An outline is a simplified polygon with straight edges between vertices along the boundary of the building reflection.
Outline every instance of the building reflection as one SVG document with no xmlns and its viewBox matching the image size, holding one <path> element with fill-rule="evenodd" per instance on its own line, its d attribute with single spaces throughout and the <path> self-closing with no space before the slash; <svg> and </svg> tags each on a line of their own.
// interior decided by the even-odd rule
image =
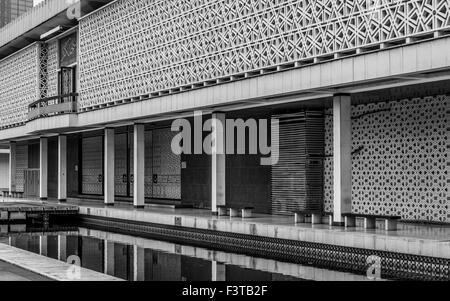
<svg viewBox="0 0 450 301">
<path fill-rule="evenodd" d="M 130 281 L 249 281 L 300 280 L 297 278 L 269 272 L 249 269 L 233 265 L 228 265 L 218 262 L 176 254 L 172 254 L 162 251 L 143 248 L 133 245 L 129 245 L 96 238 L 72 235 L 51 235 L 47 236 L 26 234 L 12 237 L 9 241 L 12 246 L 45 256 L 63 261 L 74 255 L 80 258 L 82 267 Z"/>
</svg>

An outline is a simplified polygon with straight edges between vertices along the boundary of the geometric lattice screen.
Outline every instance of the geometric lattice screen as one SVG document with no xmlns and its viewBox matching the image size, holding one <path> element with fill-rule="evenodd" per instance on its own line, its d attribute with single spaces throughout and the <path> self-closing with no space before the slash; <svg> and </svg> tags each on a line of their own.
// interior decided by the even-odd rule
<svg viewBox="0 0 450 301">
<path fill-rule="evenodd" d="M 408 37 L 450 28 L 450 1 L 446 0 L 319 0 L 315 1 L 297 0 L 179 0 L 158 1 L 154 0 L 120 0 L 89 15 L 80 21 L 79 31 L 80 43 L 80 109 L 88 109 L 123 100 L 230 76 L 336 53 Z"/>
<path fill-rule="evenodd" d="M 353 120 L 353 150 L 364 147 L 361 152 L 353 155 L 352 172 L 352 210 L 356 213 L 399 215 L 404 219 L 450 223 L 450 135 L 449 131 L 450 119 L 450 96 L 433 97 L 357 106 L 353 107 L 352 116 L 358 116 L 366 112 L 381 111 L 374 114 L 367 115 L 362 118 Z M 333 188 L 333 158 L 327 158 L 325 162 L 325 211 L 332 210 Z M 326 154 L 333 154 L 332 117 L 326 117 Z"/>
<path fill-rule="evenodd" d="M 28 105 L 37 100 L 40 96 L 40 44 L 35 44 L 23 50 L 22 50 L 9 57 L 0 61 L 0 111 L 2 112 L 0 120 L 0 128 L 23 124 L 27 119 Z"/>
<path fill-rule="evenodd" d="M 16 154 L 16 186 L 15 190 L 20 192 L 24 192 L 25 190 L 25 171 L 28 167 L 28 145 L 17 145 Z"/>
<path fill-rule="evenodd" d="M 57 95 L 57 71 L 59 67 L 58 62 L 58 42 L 45 43 L 37 42 L 24 49 L 20 50 L 12 55 L 0 61 L 0 110 L 2 113 L 0 120 L 0 128 L 6 128 L 21 125 L 27 121 L 28 117 L 28 105 L 40 99 Z"/>
</svg>

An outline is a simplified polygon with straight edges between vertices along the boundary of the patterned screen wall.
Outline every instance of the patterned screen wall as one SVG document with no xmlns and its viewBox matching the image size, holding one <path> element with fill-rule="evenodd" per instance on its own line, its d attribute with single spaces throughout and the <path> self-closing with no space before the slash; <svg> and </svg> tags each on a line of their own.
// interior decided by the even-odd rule
<svg viewBox="0 0 450 301">
<path fill-rule="evenodd" d="M 47 82 L 47 93 L 46 97 L 50 97 L 58 95 L 58 85 L 59 53 L 59 45 L 58 40 L 48 43 L 47 47 L 48 51 L 47 66 L 47 75 L 48 73 Z"/>
<path fill-rule="evenodd" d="M 450 134 L 448 130 L 450 119 L 450 97 L 446 96 L 407 100 L 358 106 L 353 108 L 352 116 L 358 116 L 365 112 L 382 111 L 378 113 L 368 115 L 353 122 L 353 150 L 364 147 L 361 152 L 353 156 L 353 190 L 352 194 L 353 202 L 353 211 L 359 213 L 371 213 L 393 215 L 399 215 L 408 220 L 425 220 L 437 222 L 450 222 L 450 155 L 449 151 L 450 143 Z M 332 158 L 327 158 L 325 166 L 325 210 L 332 210 L 333 188 L 333 167 Z M 326 154 L 333 154 L 332 117 L 328 117 L 326 123 Z"/>
<path fill-rule="evenodd" d="M 16 152 L 16 191 L 24 192 L 25 178 L 25 171 L 28 167 L 28 145 L 17 145 Z"/>
<path fill-rule="evenodd" d="M 80 22 L 80 41 L 81 109 L 88 109 L 104 104 L 149 94 L 228 76 L 350 50 L 415 35 L 419 35 L 450 27 L 450 4 L 448 0 L 320 0 L 316 1 L 302 0 L 120 0 L 88 16 Z"/>
<path fill-rule="evenodd" d="M 128 196 L 128 166 L 127 162 L 128 154 L 128 142 L 127 133 L 123 133 L 115 135 L 115 195 L 120 196 Z"/>
<path fill-rule="evenodd" d="M 172 132 L 170 128 L 166 129 L 158 129 L 153 131 L 152 140 L 153 147 L 152 152 L 152 165 L 153 183 L 152 192 L 153 198 L 166 199 L 181 199 L 181 156 L 174 154 L 171 148 L 171 143 L 176 133 Z"/>
<path fill-rule="evenodd" d="M 0 129 L 24 123 L 27 119 L 28 105 L 37 100 L 40 96 L 41 89 L 40 82 L 40 74 L 41 70 L 40 61 L 41 48 L 39 44 L 35 44 L 27 48 L 16 53 L 0 62 L 0 110 L 2 113 L 0 120 Z"/>
</svg>

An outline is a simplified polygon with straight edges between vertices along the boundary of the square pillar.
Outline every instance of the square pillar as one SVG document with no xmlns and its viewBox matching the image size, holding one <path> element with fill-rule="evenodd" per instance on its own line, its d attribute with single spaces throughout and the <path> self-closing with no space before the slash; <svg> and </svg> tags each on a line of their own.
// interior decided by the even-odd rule
<svg viewBox="0 0 450 301">
<path fill-rule="evenodd" d="M 105 153 L 104 158 L 104 189 L 105 197 L 104 201 L 107 206 L 113 206 L 115 202 L 115 129 L 105 129 L 104 150 Z"/>
<path fill-rule="evenodd" d="M 58 137 L 58 200 L 61 202 L 65 202 L 67 199 L 67 136 L 62 135 Z"/>
<path fill-rule="evenodd" d="M 220 263 L 216 261 L 214 261 L 211 263 L 212 271 L 212 279 L 210 279 L 214 282 L 222 282 L 226 281 L 226 268 L 225 264 Z"/>
<path fill-rule="evenodd" d="M 134 204 L 135 208 L 145 208 L 145 126 L 142 124 L 134 124 L 134 145 L 133 150 L 134 158 L 134 187 Z"/>
<path fill-rule="evenodd" d="M 48 196 L 48 138 L 42 137 L 44 138 L 40 138 L 40 177 L 39 181 L 40 185 L 40 199 L 43 200 L 47 200 Z"/>
<path fill-rule="evenodd" d="M 133 280 L 136 281 L 145 281 L 145 250 L 135 245 L 133 247 Z"/>
<path fill-rule="evenodd" d="M 334 162 L 334 223 L 339 224 L 343 224 L 343 219 L 342 214 L 351 213 L 352 207 L 351 199 L 352 169 L 352 134 L 351 111 L 351 96 L 347 95 L 336 95 L 333 100 L 333 119 L 334 125 L 333 129 L 334 147 L 334 155 L 333 153 Z"/>
<path fill-rule="evenodd" d="M 9 194 L 11 197 L 12 192 L 16 190 L 16 156 L 17 146 L 16 142 L 11 142 L 10 145 L 9 164 Z"/>
<path fill-rule="evenodd" d="M 43 256 L 47 256 L 47 242 L 48 244 L 47 236 L 40 236 L 39 239 L 39 254 Z"/>
<path fill-rule="evenodd" d="M 212 203 L 211 206 L 213 214 L 218 214 L 218 206 L 226 206 L 226 156 L 225 152 L 226 146 L 226 137 L 225 133 L 226 117 L 224 113 L 214 113 L 212 116 L 212 150 L 211 154 L 212 172 L 212 190 L 211 188 L 212 195 L 211 199 Z"/>
<path fill-rule="evenodd" d="M 66 236 L 58 235 L 58 260 L 63 261 L 65 262 L 67 259 L 67 238 Z"/>
<path fill-rule="evenodd" d="M 104 242 L 104 273 L 108 275 L 113 276 L 115 275 L 115 270 L 114 266 L 115 260 L 114 243 L 106 240 Z"/>
</svg>

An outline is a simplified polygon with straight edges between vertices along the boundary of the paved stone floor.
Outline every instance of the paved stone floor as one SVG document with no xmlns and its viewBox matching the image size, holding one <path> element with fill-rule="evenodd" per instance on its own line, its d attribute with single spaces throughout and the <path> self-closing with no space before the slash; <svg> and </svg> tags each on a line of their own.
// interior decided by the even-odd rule
<svg viewBox="0 0 450 301">
<path fill-rule="evenodd" d="M 73 269 L 75 267 L 67 263 L 43 256 L 35 254 L 31 252 L 23 250 L 1 243 L 0 244 L 0 262 L 5 262 L 19 267 L 30 272 L 31 274 L 35 273 L 56 281 L 120 281 L 120 279 L 108 275 L 83 268 L 79 268 L 78 271 Z M 11 276 L 11 274 L 5 273 L 6 277 Z"/>
<path fill-rule="evenodd" d="M 3 281 L 50 281 L 50 279 L 21 268 L 3 261 L 0 261 L 0 282 Z"/>
</svg>

